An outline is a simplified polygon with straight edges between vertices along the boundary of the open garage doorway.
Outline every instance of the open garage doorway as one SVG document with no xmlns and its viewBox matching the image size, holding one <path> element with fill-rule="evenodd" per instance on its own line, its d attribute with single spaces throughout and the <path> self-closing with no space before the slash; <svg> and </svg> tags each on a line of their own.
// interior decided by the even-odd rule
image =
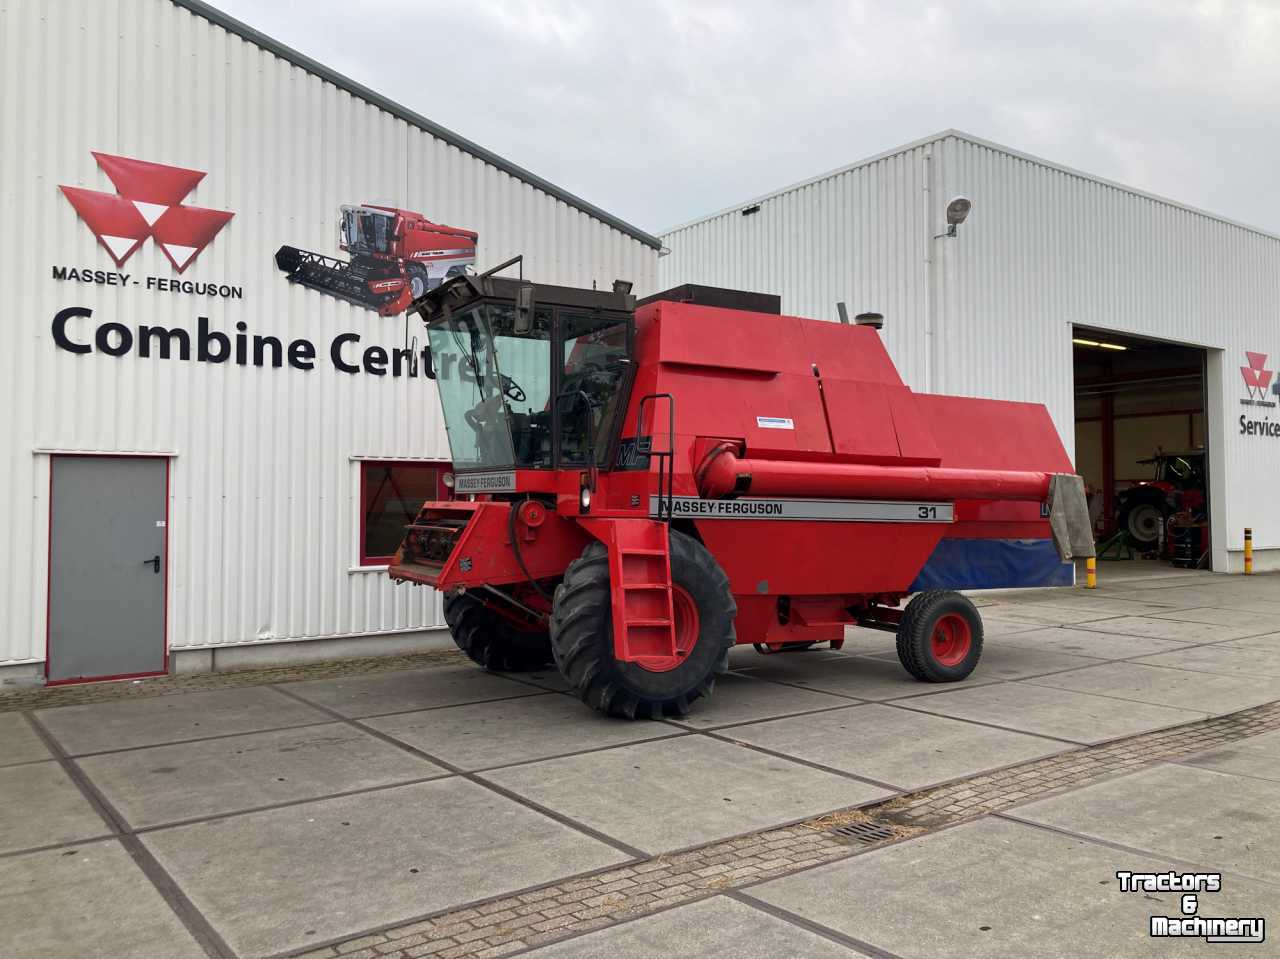
<svg viewBox="0 0 1280 959">
<path fill-rule="evenodd" d="M 1076 467 L 1085 480 L 1101 559 L 1143 559 L 1188 568 L 1210 568 L 1211 556 L 1205 401 L 1206 353 L 1204 349 L 1076 326 L 1073 331 Z"/>
</svg>

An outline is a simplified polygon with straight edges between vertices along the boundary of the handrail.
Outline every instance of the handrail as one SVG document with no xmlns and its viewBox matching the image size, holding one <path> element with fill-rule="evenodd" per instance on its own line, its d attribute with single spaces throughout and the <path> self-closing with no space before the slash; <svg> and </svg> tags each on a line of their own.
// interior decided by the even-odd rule
<svg viewBox="0 0 1280 959">
<path fill-rule="evenodd" d="M 657 518 L 661 521 L 670 521 L 673 515 L 674 501 L 674 449 L 675 397 L 669 393 L 652 393 L 642 397 L 638 405 L 636 434 L 637 452 L 642 443 L 646 443 L 650 448 L 643 451 L 649 456 L 655 456 L 659 459 L 657 505 Z M 657 401 L 665 398 L 668 402 L 668 442 L 666 450 L 656 451 L 652 450 L 652 438 L 645 435 L 644 428 L 646 406 L 650 400 Z"/>
</svg>

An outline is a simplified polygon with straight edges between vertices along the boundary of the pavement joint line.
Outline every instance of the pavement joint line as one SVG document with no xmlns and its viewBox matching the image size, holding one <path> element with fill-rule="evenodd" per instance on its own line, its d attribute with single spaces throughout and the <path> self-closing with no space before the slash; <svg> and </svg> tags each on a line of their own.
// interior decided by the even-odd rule
<svg viewBox="0 0 1280 959">
<path fill-rule="evenodd" d="M 433 763 L 478 786 L 487 789 L 608 846 L 634 859 L 646 860 L 650 854 L 531 800 L 440 757 L 406 743 L 386 733 L 364 724 L 358 719 L 341 716 L 341 721 L 403 751 Z M 323 706 L 315 707 L 338 717 L 338 713 Z M 286 690 L 277 690 L 285 695 L 294 695 Z"/>
<path fill-rule="evenodd" d="M 481 705 L 535 698 L 541 695 L 551 695 L 554 691 L 542 689 L 536 691 L 524 692 L 515 695 L 493 697 L 456 703 L 416 707 L 379 713 L 373 713 L 356 717 L 348 717 L 330 707 L 307 698 L 301 694 L 290 691 L 286 695 L 313 708 L 322 710 L 328 715 L 343 716 L 343 720 L 355 720 L 378 719 L 422 712 L 428 712 L 465 706 Z M 281 693 L 286 692 L 274 684 L 268 686 Z"/>
<path fill-rule="evenodd" d="M 1187 757 L 1165 761 L 1172 765 L 1176 765 L 1208 772 L 1222 772 L 1212 767 L 1203 765 L 1193 760 L 1205 754 L 1197 753 Z M 1238 771 L 1233 771 L 1225 775 L 1249 779 L 1261 782 L 1277 783 L 1277 779 L 1255 775 L 1251 773 Z M 1208 753 L 1219 747 L 1212 747 L 1204 752 Z M 1266 758 L 1264 754 L 1254 754 L 1259 758 Z"/>
<path fill-rule="evenodd" d="M 164 830 L 219 821 L 257 813 L 283 809 L 315 802 L 385 791 L 400 787 L 438 781 L 452 777 L 452 773 L 442 772 L 431 776 L 409 778 L 395 782 L 328 793 L 238 809 L 135 827 L 131 831 L 136 835 L 143 835 Z"/>
<path fill-rule="evenodd" d="M 27 847 L 0 852 L 0 860 L 12 858 L 24 855 L 52 851 L 67 848 L 100 843 L 120 839 L 119 834 L 109 832 L 86 838 L 31 847 Z"/>
<path fill-rule="evenodd" d="M 1145 849 L 1082 833 L 1061 827 L 997 811 L 993 817 L 1101 846 L 1139 857 L 1153 858 L 1194 870 L 1218 872 L 1223 876 L 1280 888 L 1280 882 L 1224 868 L 1220 864 L 1203 862 L 1173 855 L 1163 851 Z"/>
<path fill-rule="evenodd" d="M 696 734 L 694 730 L 680 729 L 671 733 L 648 738 L 599 746 L 514 762 L 470 769 L 469 773 L 480 774 L 502 771 L 551 761 L 571 758 L 633 746 L 684 738 Z"/>
<path fill-rule="evenodd" d="M 690 732 L 705 733 L 722 733 L 727 730 L 779 720 L 808 717 L 864 705 L 874 705 L 874 701 L 862 700 L 860 701 L 846 701 L 833 706 L 826 706 L 794 712 L 786 712 L 776 715 L 763 716 L 749 720 L 738 720 L 706 727 L 698 727 L 667 718 L 660 721 Z M 757 680 L 763 682 L 772 682 L 768 680 Z"/>
<path fill-rule="evenodd" d="M 1279 701 L 1224 716 L 1194 720 L 1176 727 L 1140 733 L 985 772 L 938 787 L 930 787 L 790 825 L 784 825 L 593 872 L 584 877 L 547 883 L 536 894 L 515 893 L 440 911 L 429 920 L 383 927 L 379 950 L 390 959 L 402 959 L 412 944 L 397 950 L 395 941 L 443 943 L 441 951 L 451 956 L 476 956 L 497 947 L 510 948 L 513 955 L 702 899 L 717 892 L 753 899 L 746 891 L 780 876 L 789 876 L 909 841 L 917 836 L 957 827 L 989 814 L 1017 820 L 1007 811 L 1068 789 L 1110 780 L 1280 727 Z M 870 845 L 855 844 L 829 831 L 833 825 L 861 821 L 888 826 L 895 837 Z M 454 940 L 448 931 L 465 924 L 470 942 Z M 1117 847 L 1135 855 L 1183 861 L 1148 851 Z M 972 805 L 957 808 L 951 797 L 972 793 Z M 485 915 L 512 915 L 518 918 L 486 922 Z M 865 952 L 869 944 L 846 943 Z M 293 951 L 296 956 L 325 943 Z M 369 933 L 334 942 L 353 942 Z M 1076 837 L 1099 844 L 1095 837 Z M 881 949 L 870 955 L 890 956 Z"/>
<path fill-rule="evenodd" d="M 205 673 L 174 674 L 142 679 L 52 686 L 17 684 L 0 684 L 0 713 L 31 709 L 55 708 L 105 702 L 268 685 L 275 683 L 375 675 L 433 667 L 469 664 L 469 660 L 458 650 L 452 649 L 394 656 L 377 656 Z"/>
<path fill-rule="evenodd" d="M 27 766 L 56 761 L 54 757 L 50 756 L 44 758 L 25 760 L 4 764 L 0 764 L 0 772 L 22 766 Z"/>
<path fill-rule="evenodd" d="M 1084 631 L 1123 638 L 1135 638 L 1161 640 L 1169 642 L 1176 642 L 1194 646 L 1207 645 L 1214 645 L 1219 643 L 1257 638 L 1275 633 L 1274 629 L 1221 640 L 1207 640 L 1202 643 L 1189 643 L 1185 640 L 1154 636 L 1143 636 L 1098 629 L 1091 629 L 1087 623 L 1076 626 L 1061 625 L 1057 628 L 1079 628 Z M 1210 627 L 1220 625 L 1196 623 L 1195 625 Z M 1138 618 L 1152 618 L 1150 617 L 1134 617 Z M 1233 627 L 1220 627 L 1229 629 Z"/>
<path fill-rule="evenodd" d="M 739 740 L 710 731 L 701 731 L 704 736 L 765 755 L 801 765 L 830 774 L 837 775 L 850 780 L 888 790 L 896 794 L 904 792 L 901 787 L 799 757 L 766 747 Z"/>
<path fill-rule="evenodd" d="M 873 959 L 902 959 L 897 955 L 873 944 L 848 935 L 784 908 L 735 890 L 728 890 L 723 895 L 768 915 L 813 933 L 827 940 L 856 950 Z"/>
<path fill-rule="evenodd" d="M 954 716 L 927 710 L 903 703 L 902 700 L 888 700 L 880 704 L 936 718 L 950 720 L 999 731 L 1020 733 L 1063 744 L 1073 748 L 1067 752 L 1101 744 L 1068 739 L 1041 733 L 1032 733 L 1022 729 L 974 719 Z M 997 685 L 1001 683 L 992 683 L 980 686 L 968 687 L 974 689 Z"/>
<path fill-rule="evenodd" d="M 104 820 L 114 834 L 111 838 L 119 842 L 134 863 L 188 932 L 210 959 L 236 959 L 236 954 L 154 855 L 132 831 L 127 821 L 93 783 L 87 775 L 65 751 L 58 740 L 30 710 L 21 714 L 53 754 L 86 800 Z"/>
<path fill-rule="evenodd" d="M 216 734 L 193 738 L 142 744 L 111 749 L 82 752 L 67 752 L 69 757 L 77 760 L 130 753 L 139 751 L 208 742 L 245 736 L 310 728 L 323 725 L 332 725 L 333 721 L 327 718 L 322 720 L 295 725 L 271 726 L 261 729 L 252 729 L 229 733 Z"/>
<path fill-rule="evenodd" d="M 1184 712 L 1199 713 L 1201 718 L 1210 718 L 1214 715 L 1202 709 L 1194 709 L 1183 706 L 1173 706 L 1166 703 L 1162 703 L 1094 691 L 1085 691 L 1035 682 L 1034 679 L 1028 679 L 1026 683 L 1038 687 L 1098 697 L 1136 705 L 1154 706 L 1159 708 L 1180 710 Z M 1264 701 L 1240 706 L 1237 711 L 1244 710 L 1268 704 Z M 1196 672 L 1198 671 L 1180 670 L 1195 675 L 1220 676 L 1223 674 Z M 1140 665 L 1151 665 L 1155 668 L 1173 670 L 1172 667 L 1155 666 L 1151 664 L 1136 664 Z M 1238 678 L 1247 679 L 1247 675 L 1242 674 Z M 1232 715 L 1230 713 L 1219 715 Z"/>
</svg>

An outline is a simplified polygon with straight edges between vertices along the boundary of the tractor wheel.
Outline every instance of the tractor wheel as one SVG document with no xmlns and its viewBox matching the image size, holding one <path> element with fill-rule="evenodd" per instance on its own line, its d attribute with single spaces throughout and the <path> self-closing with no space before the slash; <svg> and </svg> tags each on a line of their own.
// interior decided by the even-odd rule
<svg viewBox="0 0 1280 959">
<path fill-rule="evenodd" d="M 966 597 L 952 591 L 938 590 L 924 592 L 913 598 L 905 610 L 897 632 L 897 652 L 903 667 L 918 680 L 926 682 L 956 682 L 964 679 L 974 670 L 981 656 L 983 641 L 983 626 L 977 610 Z"/>
<path fill-rule="evenodd" d="M 1141 546 L 1153 546 L 1158 542 L 1161 528 L 1164 522 L 1164 513 L 1159 504 L 1149 498 L 1139 498 L 1126 501 L 1121 508 L 1119 519 L 1119 527 L 1127 531 L 1131 540 Z"/>
<path fill-rule="evenodd" d="M 429 291 L 429 276 L 425 268 L 416 264 L 410 264 L 407 269 L 408 282 L 412 299 L 416 300 Z"/>
<path fill-rule="evenodd" d="M 592 542 L 569 567 L 555 593 L 550 632 L 553 653 L 561 672 L 585 703 L 606 714 L 631 718 L 686 714 L 691 702 L 712 692 L 716 675 L 728 671 L 728 651 L 735 643 L 734 621 L 737 611 L 725 573 L 708 550 L 696 540 L 673 530 L 669 534 L 677 646 L 686 652 L 674 667 L 660 672 L 636 664 L 616 661 L 614 654 L 611 596 L 607 550 L 603 543 Z"/>
<path fill-rule="evenodd" d="M 487 670 L 499 672 L 523 672 L 539 670 L 553 661 L 548 634 L 544 632 L 524 632 L 471 596 L 466 593 L 444 598 L 444 616 L 456 645 L 472 660 Z"/>
</svg>

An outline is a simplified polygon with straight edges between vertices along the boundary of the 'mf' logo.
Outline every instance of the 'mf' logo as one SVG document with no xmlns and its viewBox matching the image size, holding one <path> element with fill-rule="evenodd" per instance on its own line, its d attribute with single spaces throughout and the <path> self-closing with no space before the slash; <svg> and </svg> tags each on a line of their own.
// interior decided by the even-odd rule
<svg viewBox="0 0 1280 959">
<path fill-rule="evenodd" d="M 1257 399 L 1264 399 L 1274 374 L 1274 372 L 1266 368 L 1267 355 L 1254 352 L 1246 351 L 1248 365 L 1240 369 L 1250 397 Z"/>
<path fill-rule="evenodd" d="M 98 165 L 117 188 L 115 194 L 62 185 L 60 189 L 119 268 L 151 236 L 178 273 L 182 273 L 234 215 L 229 212 L 185 206 L 181 203 L 205 176 L 204 172 L 94 152 Z"/>
</svg>

